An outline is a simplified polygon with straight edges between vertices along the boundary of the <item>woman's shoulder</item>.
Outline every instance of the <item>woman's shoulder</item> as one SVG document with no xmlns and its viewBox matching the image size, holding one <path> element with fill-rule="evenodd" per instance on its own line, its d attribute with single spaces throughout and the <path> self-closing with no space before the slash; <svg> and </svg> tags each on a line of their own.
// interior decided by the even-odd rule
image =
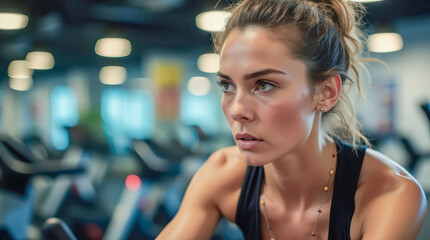
<svg viewBox="0 0 430 240">
<path fill-rule="evenodd" d="M 222 196 L 226 193 L 241 186 L 242 180 L 246 171 L 246 164 L 242 161 L 239 150 L 236 146 L 230 146 L 218 150 L 211 154 L 201 167 L 199 169 L 193 177 L 192 182 L 197 182 L 204 188 L 209 188 L 205 192 L 211 196 L 208 197 L 212 198 L 216 196 Z"/>
<path fill-rule="evenodd" d="M 247 166 L 241 158 L 239 150 L 236 146 L 230 146 L 218 150 L 211 154 L 202 166 L 194 177 L 198 181 L 210 182 L 210 186 L 213 190 L 216 196 L 223 196 L 228 193 L 236 190 L 241 187 L 241 186 L 246 169 Z"/>
<path fill-rule="evenodd" d="M 217 174 L 225 174 L 230 173 L 228 174 L 234 177 L 240 177 L 241 173 L 245 171 L 247 166 L 242 160 L 241 157 L 240 152 L 237 146 L 231 146 L 223 148 L 218 150 L 211 154 L 204 164 L 203 163 L 202 169 L 209 169 L 210 174 L 214 174 L 220 176 Z"/>
<path fill-rule="evenodd" d="M 410 173 L 397 163 L 389 158 L 383 154 L 379 152 L 369 148 L 366 152 L 364 159 L 359 181 L 359 188 L 363 187 L 368 188 L 376 188 L 381 194 L 386 193 L 393 191 L 401 191 L 410 190 L 414 189 L 417 193 L 421 194 L 422 190 L 420 186 L 414 177 Z"/>
<path fill-rule="evenodd" d="M 404 168 L 383 154 L 371 149 L 367 149 L 363 163 L 356 195 L 356 210 L 363 223 L 363 231 L 371 236 L 375 236 L 375 234 L 389 234 L 380 239 L 412 239 L 414 235 L 418 233 L 423 223 L 425 217 L 427 206 L 425 195 L 419 184 L 412 175 L 407 172 Z M 387 237 L 392 235 L 394 238 Z"/>
<path fill-rule="evenodd" d="M 182 200 L 181 206 L 173 219 L 164 229 L 157 239 L 209 239 L 215 229 L 217 224 L 222 216 L 228 217 L 226 218 L 233 222 L 235 218 L 235 210 L 237 203 L 238 195 L 236 194 L 240 189 L 240 176 L 246 169 L 238 151 L 236 147 L 228 147 L 217 151 L 212 154 L 200 168 L 193 177 L 189 184 Z"/>
<path fill-rule="evenodd" d="M 193 178 L 193 182 L 198 182 L 203 187 L 195 194 L 204 194 L 205 202 L 211 201 L 219 210 L 221 214 L 231 221 L 234 221 L 237 204 L 247 166 L 242 159 L 237 146 L 232 146 L 218 150 L 211 155 L 199 170 Z"/>
<path fill-rule="evenodd" d="M 225 192 L 232 191 L 236 190 L 241 187 L 244 175 L 246 171 L 247 166 L 244 162 L 241 157 L 240 152 L 237 146 L 230 146 L 218 150 L 211 155 L 205 163 L 202 168 L 207 169 L 207 174 L 208 174 L 216 179 L 217 185 L 219 185 L 221 191 Z"/>
<path fill-rule="evenodd" d="M 227 167 L 233 164 L 238 164 L 247 165 L 242 161 L 240 161 L 241 157 L 240 152 L 237 146 L 233 145 L 234 146 L 230 146 L 219 149 L 211 154 L 205 164 L 213 165 L 219 167 Z"/>
</svg>

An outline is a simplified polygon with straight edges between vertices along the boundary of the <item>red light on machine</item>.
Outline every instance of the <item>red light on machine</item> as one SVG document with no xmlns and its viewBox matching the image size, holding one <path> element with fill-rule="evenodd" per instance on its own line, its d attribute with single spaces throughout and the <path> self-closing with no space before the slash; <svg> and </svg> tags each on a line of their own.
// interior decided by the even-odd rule
<svg viewBox="0 0 430 240">
<path fill-rule="evenodd" d="M 103 231 L 99 225 L 94 223 L 87 223 L 85 226 L 85 231 L 89 239 L 93 240 L 102 239 L 103 235 Z"/>
<path fill-rule="evenodd" d="M 128 175 L 125 182 L 126 187 L 130 190 L 135 191 L 139 189 L 141 184 L 141 180 L 137 175 L 131 174 L 133 175 Z"/>
</svg>

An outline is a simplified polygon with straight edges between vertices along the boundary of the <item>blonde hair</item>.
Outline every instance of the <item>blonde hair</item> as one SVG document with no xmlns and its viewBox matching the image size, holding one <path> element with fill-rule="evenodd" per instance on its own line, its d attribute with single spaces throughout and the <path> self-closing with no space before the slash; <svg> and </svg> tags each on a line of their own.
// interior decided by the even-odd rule
<svg viewBox="0 0 430 240">
<path fill-rule="evenodd" d="M 314 86 L 335 75 L 340 75 L 343 85 L 338 102 L 331 110 L 323 114 L 322 121 L 324 130 L 329 136 L 350 142 L 355 147 L 362 143 L 370 145 L 368 140 L 361 131 L 361 126 L 355 115 L 355 110 L 348 92 L 355 87 L 361 96 L 359 67 L 365 69 L 360 57 L 362 52 L 364 35 L 360 29 L 365 11 L 362 5 L 353 1 L 332 0 L 244 0 L 232 5 L 227 10 L 233 12 L 226 25 L 225 31 L 214 36 L 214 44 L 216 51 L 220 51 L 225 40 L 233 29 L 245 29 L 251 26 L 262 26 L 272 30 L 277 35 L 288 45 L 297 59 L 301 59 L 306 63 L 308 76 Z M 295 39 L 283 33 L 290 29 L 296 29 L 299 37 Z"/>
</svg>

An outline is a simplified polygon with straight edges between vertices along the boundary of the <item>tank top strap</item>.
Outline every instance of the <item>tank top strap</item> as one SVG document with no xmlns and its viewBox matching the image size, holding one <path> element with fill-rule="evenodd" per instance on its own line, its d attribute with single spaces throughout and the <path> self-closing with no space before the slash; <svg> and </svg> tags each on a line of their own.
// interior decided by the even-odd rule
<svg viewBox="0 0 430 240">
<path fill-rule="evenodd" d="M 329 233 L 328 240 L 350 240 L 350 226 L 355 207 L 355 195 L 363 161 L 365 155 L 366 147 L 360 146 L 355 149 L 350 145 L 338 140 L 337 149 L 338 153 L 337 158 L 337 166 L 335 176 L 335 182 L 333 196 L 331 205 L 329 227 Z"/>
<path fill-rule="evenodd" d="M 248 240 L 258 240 L 262 239 L 261 227 L 260 223 L 259 202 L 260 192 L 262 181 L 264 174 L 263 167 L 261 166 L 253 167 L 255 166 L 248 166 L 245 174 L 241 192 L 238 203 L 237 207 L 236 216 L 236 223 L 242 231 L 245 239 Z"/>
</svg>

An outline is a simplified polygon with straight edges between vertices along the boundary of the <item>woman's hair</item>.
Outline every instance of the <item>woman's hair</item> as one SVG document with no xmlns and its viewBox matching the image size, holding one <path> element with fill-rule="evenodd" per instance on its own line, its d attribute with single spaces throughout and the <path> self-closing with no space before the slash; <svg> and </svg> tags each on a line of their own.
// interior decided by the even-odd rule
<svg viewBox="0 0 430 240">
<path fill-rule="evenodd" d="M 226 38 L 233 29 L 239 29 L 243 30 L 251 26 L 260 26 L 271 29 L 273 33 L 287 44 L 296 58 L 304 61 L 307 67 L 307 75 L 314 86 L 335 75 L 340 75 L 343 86 L 338 102 L 330 111 L 323 114 L 323 129 L 329 136 L 349 141 L 354 147 L 363 142 L 369 146 L 369 142 L 360 130 L 360 124 L 356 118 L 353 104 L 348 93 L 354 85 L 361 95 L 359 67 L 364 67 L 360 58 L 363 45 L 363 34 L 360 29 L 365 11 L 362 5 L 351 1 L 337 0 L 244 0 L 232 5 L 229 9 L 232 13 L 226 25 L 225 31 L 214 36 L 215 49 L 219 52 Z M 294 37 L 291 33 L 298 34 Z"/>
</svg>

